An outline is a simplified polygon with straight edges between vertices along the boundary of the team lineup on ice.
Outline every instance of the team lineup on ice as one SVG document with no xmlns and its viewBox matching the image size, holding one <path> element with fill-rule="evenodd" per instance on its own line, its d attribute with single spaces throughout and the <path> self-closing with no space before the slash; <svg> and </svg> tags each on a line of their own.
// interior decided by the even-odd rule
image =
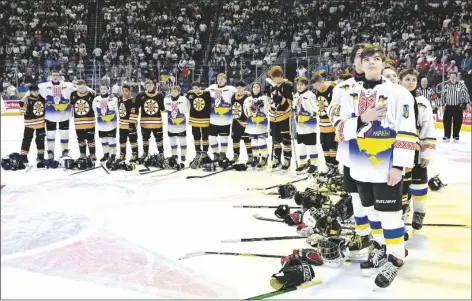
<svg viewBox="0 0 472 301">
<path fill-rule="evenodd" d="M 416 94 L 418 74 L 413 68 L 400 71 L 397 84 L 381 75 L 385 67 L 383 51 L 373 45 L 357 44 L 352 55 L 356 70 L 355 76 L 338 83 L 326 81 L 320 73 L 310 79 L 299 77 L 293 84 L 285 79 L 282 68 L 274 66 L 269 73 L 271 86 L 265 92 L 258 82 L 245 92 L 245 82 L 229 87 L 224 74 L 219 74 L 216 83 L 205 89 L 196 81 L 186 95 L 174 86 L 167 97 L 155 91 L 154 82 L 146 82 L 146 90 L 133 98 L 125 85 L 120 98 L 110 95 L 106 86 L 101 86 L 98 96 L 80 80 L 76 86 L 59 80 L 59 75 L 53 73 L 51 82 L 31 86 L 20 104 L 24 117 L 1 116 L 2 298 L 252 298 L 468 298 L 471 293 L 470 253 L 471 141 L 469 132 L 453 142 L 440 142 L 443 131 L 435 128 L 432 106 L 427 99 Z M 62 145 L 55 145 L 57 131 Z M 310 83 L 316 88 L 316 94 L 308 89 Z"/>
</svg>

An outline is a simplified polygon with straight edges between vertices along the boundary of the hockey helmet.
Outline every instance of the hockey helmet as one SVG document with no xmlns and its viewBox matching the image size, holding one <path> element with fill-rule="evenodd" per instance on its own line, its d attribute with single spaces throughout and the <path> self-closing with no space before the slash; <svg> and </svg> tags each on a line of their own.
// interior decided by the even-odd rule
<svg viewBox="0 0 472 301">
<path fill-rule="evenodd" d="M 45 167 L 49 169 L 49 168 L 54 169 L 58 168 L 60 164 L 59 162 L 52 159 L 49 159 L 45 161 Z"/>
<path fill-rule="evenodd" d="M 1 163 L 2 168 L 5 170 L 12 170 L 13 166 L 13 161 L 9 158 L 11 157 L 4 157 L 6 158 L 2 158 Z"/>
<path fill-rule="evenodd" d="M 246 164 L 242 163 L 238 164 L 234 164 L 233 166 L 234 170 L 239 171 L 246 171 L 248 167 L 247 166 Z"/>
<path fill-rule="evenodd" d="M 89 158 L 80 158 L 74 163 L 76 163 L 76 167 L 80 170 L 85 170 L 93 167 L 94 166 L 94 162 Z"/>
<path fill-rule="evenodd" d="M 278 188 L 279 198 L 284 199 L 286 199 L 294 197 L 294 196 L 297 191 L 296 187 L 294 185 L 290 184 L 282 184 L 284 185 L 279 185 Z"/>
<path fill-rule="evenodd" d="M 106 163 L 106 167 L 108 170 L 115 171 L 119 169 L 120 168 L 119 163 L 115 160 L 108 160 Z"/>
<path fill-rule="evenodd" d="M 223 157 L 222 159 L 218 161 L 218 165 L 223 169 L 227 169 L 231 164 L 230 160 L 227 157 Z"/>
<path fill-rule="evenodd" d="M 344 252 L 347 246 L 346 239 L 339 237 L 331 237 L 327 238 L 322 238 L 318 239 L 317 247 L 318 249 L 318 253 L 322 259 L 324 264 L 330 267 L 338 267 L 342 265 L 346 259 Z"/>
<path fill-rule="evenodd" d="M 212 172 L 216 171 L 216 164 L 212 162 L 208 163 L 203 164 L 203 170 L 208 172 Z"/>
<path fill-rule="evenodd" d="M 442 188 L 448 185 L 446 184 L 444 184 L 439 178 L 439 174 L 433 177 L 428 181 L 428 185 L 431 190 L 434 191 L 438 191 Z"/>
<path fill-rule="evenodd" d="M 274 213 L 277 218 L 283 219 L 288 215 L 290 214 L 290 207 L 287 205 L 279 205 L 276 209 Z"/>
<path fill-rule="evenodd" d="M 70 157 L 69 156 L 65 156 L 65 157 L 60 158 L 59 162 L 61 166 L 65 169 L 70 169 L 70 170 L 74 169 L 75 165 L 75 160 L 74 160 Z"/>
</svg>

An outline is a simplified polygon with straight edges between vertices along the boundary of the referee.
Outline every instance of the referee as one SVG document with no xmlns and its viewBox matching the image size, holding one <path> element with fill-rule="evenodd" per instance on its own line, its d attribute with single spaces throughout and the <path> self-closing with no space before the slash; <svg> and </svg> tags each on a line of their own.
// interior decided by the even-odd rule
<svg viewBox="0 0 472 301">
<path fill-rule="evenodd" d="M 463 110 L 465 110 L 467 104 L 470 103 L 470 95 L 465 85 L 458 81 L 457 72 L 449 72 L 449 78 L 450 82 L 444 85 L 444 88 L 442 92 L 442 98 L 441 103 L 445 108 L 443 118 L 444 134 L 443 141 L 448 142 L 451 138 L 451 126 L 452 128 L 452 136 L 455 141 L 459 141 L 459 135 L 463 119 Z"/>
</svg>

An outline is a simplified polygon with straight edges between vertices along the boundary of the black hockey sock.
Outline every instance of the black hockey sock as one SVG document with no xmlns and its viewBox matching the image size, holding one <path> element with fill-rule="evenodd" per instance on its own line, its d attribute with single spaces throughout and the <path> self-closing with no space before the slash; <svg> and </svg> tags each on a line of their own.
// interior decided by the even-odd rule
<svg viewBox="0 0 472 301">
<path fill-rule="evenodd" d="M 207 153 L 209 149 L 209 141 L 207 140 L 202 140 L 202 143 L 203 151 Z"/>
<path fill-rule="evenodd" d="M 79 141 L 79 150 L 81 154 L 85 154 L 86 153 L 86 149 L 87 145 L 85 141 Z"/>
<path fill-rule="evenodd" d="M 149 154 L 149 140 L 143 140 L 143 152 L 147 154 Z"/>
<path fill-rule="evenodd" d="M 95 142 L 93 141 L 91 142 L 87 142 L 88 147 L 90 155 L 91 154 L 95 154 Z"/>
<path fill-rule="evenodd" d="M 201 151 L 201 140 L 194 140 L 194 144 L 196 152 L 197 151 Z"/>
</svg>

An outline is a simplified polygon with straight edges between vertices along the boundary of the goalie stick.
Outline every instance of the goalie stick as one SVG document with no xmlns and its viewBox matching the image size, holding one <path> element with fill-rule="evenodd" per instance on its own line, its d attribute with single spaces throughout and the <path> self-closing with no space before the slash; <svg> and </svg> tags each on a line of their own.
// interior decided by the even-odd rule
<svg viewBox="0 0 472 301">
<path fill-rule="evenodd" d="M 299 179 L 282 184 L 280 184 L 268 187 L 262 188 L 264 187 L 252 187 L 246 189 L 249 191 L 267 190 L 279 187 L 280 185 L 284 185 L 291 184 L 307 180 L 310 177 L 304 177 L 306 178 Z"/>
<path fill-rule="evenodd" d="M 252 257 L 257 257 L 272 258 L 276 258 L 280 259 L 284 255 L 273 255 L 265 254 L 247 253 L 227 252 L 202 251 L 204 252 L 198 252 L 188 253 L 178 259 L 181 260 L 194 257 L 206 255 L 226 255 L 233 256 Z"/>
<path fill-rule="evenodd" d="M 269 298 L 283 294 L 293 291 L 310 287 L 317 285 L 322 283 L 322 279 L 317 278 L 313 280 L 308 282 L 302 283 L 301 285 L 284 289 L 279 290 L 252 297 L 243 300 L 260 300 Z"/>
</svg>

